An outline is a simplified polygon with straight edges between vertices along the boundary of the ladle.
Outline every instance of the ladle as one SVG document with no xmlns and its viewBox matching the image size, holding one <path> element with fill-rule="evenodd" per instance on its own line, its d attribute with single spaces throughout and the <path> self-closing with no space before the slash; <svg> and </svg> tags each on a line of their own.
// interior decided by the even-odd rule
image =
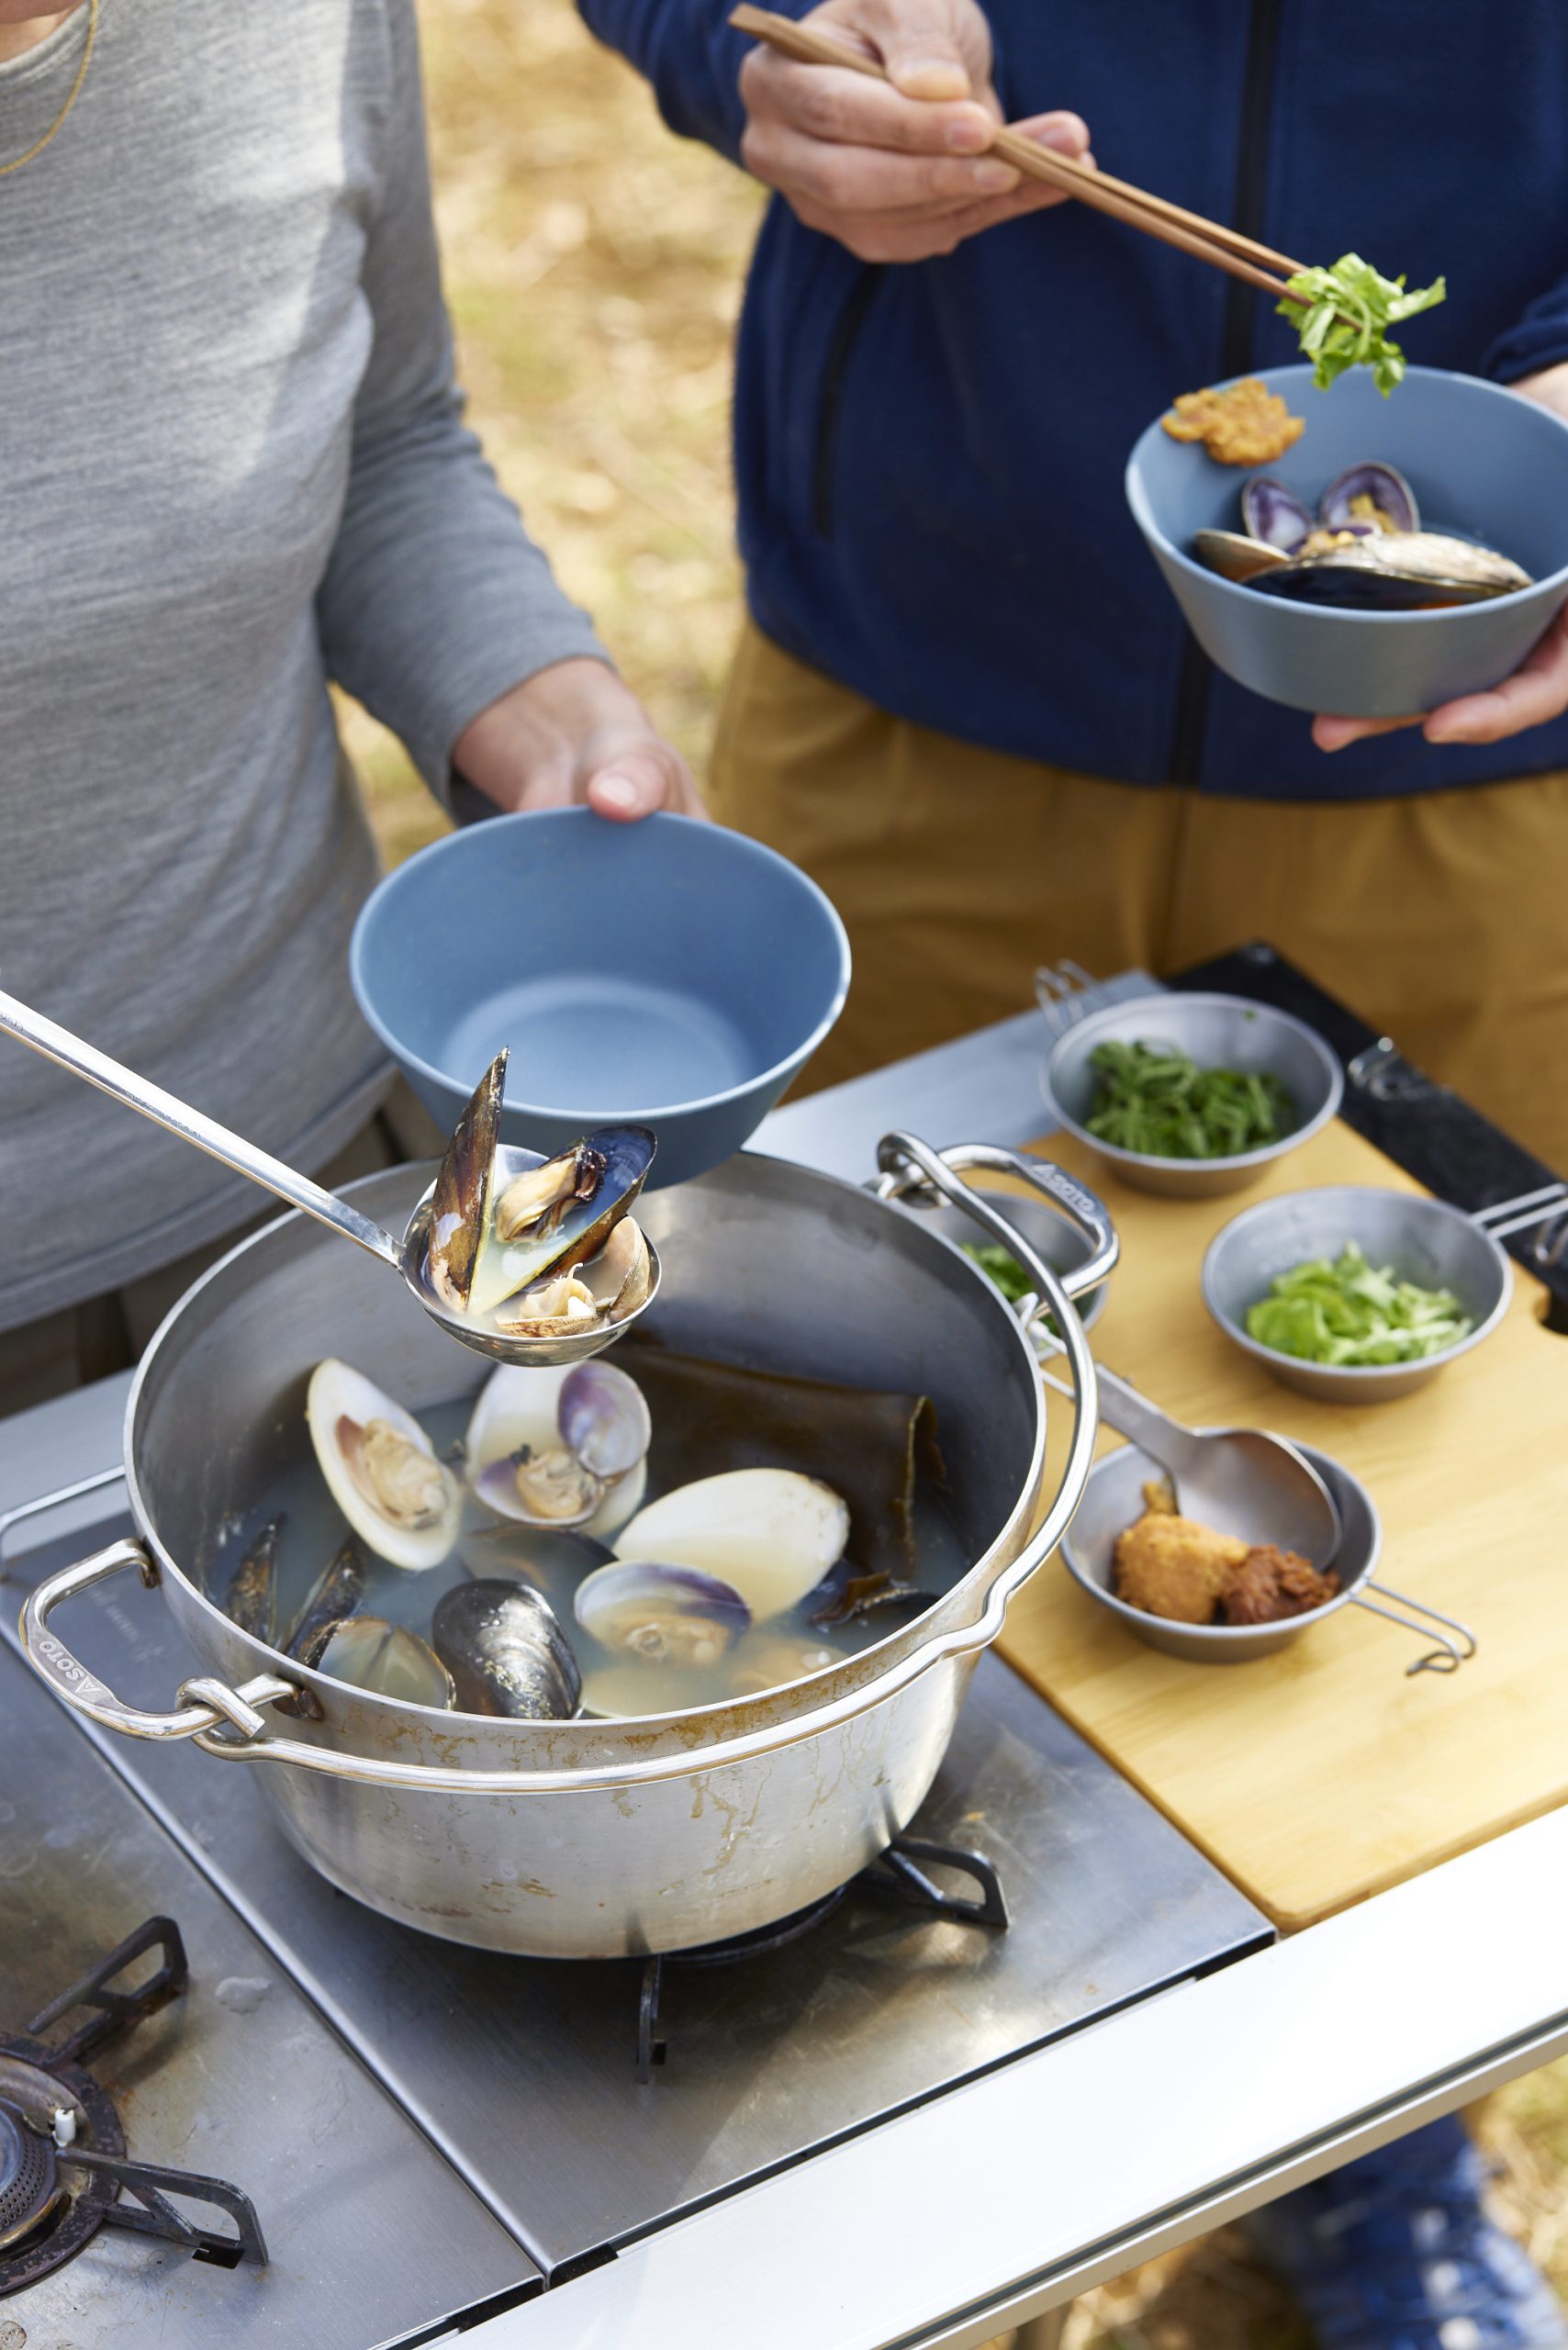
<svg viewBox="0 0 1568 2350">
<path fill-rule="evenodd" d="M 1281 1437 L 1255 1428 L 1232 1428 L 1200 1434 L 1170 1417 L 1115 1374 L 1097 1363 L 1101 1418 L 1166 1473 L 1180 1514 L 1259 1548 L 1270 1545 L 1299 1554 L 1321 1573 L 1335 1561 L 1343 1538 L 1339 1512 L 1325 1481 L 1297 1448 Z M 1054 1390 L 1063 1384 L 1041 1371 Z"/>
<path fill-rule="evenodd" d="M 116 1061 L 11 995 L 0 990 L 0 1029 L 285 1201 L 345 1237 L 398 1273 L 423 1310 L 460 1344 L 505 1363 L 541 1367 L 577 1362 L 592 1357 L 622 1335 L 652 1303 L 659 1286 L 660 1266 L 650 1241 L 648 1294 L 640 1305 L 611 1322 L 591 1323 L 580 1332 L 542 1337 L 504 1334 L 447 1308 L 431 1286 L 427 1272 L 427 1229 L 433 1185 L 415 1206 L 401 1242 L 346 1202 Z M 494 1156 L 497 1188 L 543 1163 L 543 1153 L 499 1144 Z"/>
</svg>

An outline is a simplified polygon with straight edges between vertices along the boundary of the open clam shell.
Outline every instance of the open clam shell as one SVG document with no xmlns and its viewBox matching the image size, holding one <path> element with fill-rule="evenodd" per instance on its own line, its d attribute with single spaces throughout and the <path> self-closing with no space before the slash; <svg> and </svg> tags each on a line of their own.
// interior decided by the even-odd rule
<svg viewBox="0 0 1568 2350">
<path fill-rule="evenodd" d="M 578 1587 L 573 1606 L 577 1621 L 602 1647 L 655 1664 L 696 1671 L 711 1670 L 752 1624 L 751 1610 L 734 1586 L 702 1571 L 652 1562 L 617 1562 L 591 1573 Z"/>
<path fill-rule="evenodd" d="M 840 1496 L 822 1482 L 793 1471 L 760 1468 L 730 1472 L 678 1487 L 639 1512 L 622 1529 L 613 1544 L 619 1560 L 694 1568 L 734 1587 L 759 1623 L 787 1611 L 817 1588 L 843 1554 L 848 1539 L 849 1511 Z"/>
<path fill-rule="evenodd" d="M 368 1615 L 321 1626 L 300 1661 L 322 1673 L 398 1702 L 445 1709 L 453 1707 L 455 1693 L 453 1680 L 428 1643 L 408 1628 Z"/>
<path fill-rule="evenodd" d="M 471 1483 L 477 1497 L 498 1515 L 532 1526 L 579 1527 L 587 1533 L 608 1540 L 640 1507 L 646 1483 L 645 1460 L 652 1431 L 647 1407 L 634 1382 L 611 1365 L 592 1361 L 570 1367 L 498 1369 L 487 1381 L 477 1400 L 465 1441 Z"/>
<path fill-rule="evenodd" d="M 438 1565 L 454 1548 L 461 1520 L 461 1492 L 450 1471 L 437 1460 L 430 1438 L 413 1416 L 346 1362 L 328 1357 L 312 1372 L 307 1393 L 307 1419 L 313 1448 L 332 1496 L 358 1536 L 375 1554 L 399 1567 L 416 1572 Z"/>
<path fill-rule="evenodd" d="M 1412 533 L 1421 531 L 1419 509 L 1411 487 L 1395 467 L 1378 461 L 1366 461 L 1348 468 L 1327 487 L 1319 502 L 1321 523 L 1334 531 L 1362 523 L 1383 532 Z"/>
<path fill-rule="evenodd" d="M 1242 518 L 1248 536 L 1289 556 L 1297 551 L 1314 527 L 1314 517 L 1294 492 L 1270 476 L 1258 476 L 1248 481 L 1241 493 Z"/>
</svg>

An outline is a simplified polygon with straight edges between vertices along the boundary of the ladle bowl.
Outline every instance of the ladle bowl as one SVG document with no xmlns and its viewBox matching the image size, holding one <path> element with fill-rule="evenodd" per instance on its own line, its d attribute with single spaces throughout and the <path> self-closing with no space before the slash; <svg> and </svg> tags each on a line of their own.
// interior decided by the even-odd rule
<svg viewBox="0 0 1568 2350">
<path fill-rule="evenodd" d="M 526 1367 L 553 1367 L 583 1361 L 601 1351 L 627 1331 L 654 1301 L 659 1288 L 660 1266 L 653 1243 L 648 1243 L 649 1280 L 644 1302 L 611 1321 L 591 1321 L 579 1330 L 543 1337 L 504 1333 L 449 1308 L 435 1292 L 428 1272 L 428 1226 L 434 1185 L 419 1201 L 399 1240 L 347 1202 L 94 1047 L 16 998 L 0 990 L 0 1030 L 19 1041 L 345 1237 L 398 1272 L 421 1309 L 458 1343 L 494 1360 Z M 501 1184 L 544 1163 L 545 1153 L 504 1144 L 496 1149 L 496 1174 Z"/>
</svg>

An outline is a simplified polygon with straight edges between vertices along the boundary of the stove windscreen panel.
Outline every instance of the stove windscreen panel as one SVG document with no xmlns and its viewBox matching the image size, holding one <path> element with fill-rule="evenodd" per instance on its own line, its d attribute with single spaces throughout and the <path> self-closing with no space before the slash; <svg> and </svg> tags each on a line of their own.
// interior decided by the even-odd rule
<svg viewBox="0 0 1568 2350">
<path fill-rule="evenodd" d="M 982 1659 L 946 1765 L 912 1832 L 933 1841 L 977 1849 L 996 1864 L 1012 1915 L 1007 1931 L 916 1917 L 854 1893 L 823 1923 L 774 1953 L 711 1971 L 666 1967 L 658 2003 L 667 2057 L 644 2083 L 636 2078 L 642 1962 L 550 1963 L 477 1953 L 395 1925 L 330 1888 L 286 1844 L 250 1770 L 190 1750 L 104 1738 L 113 1765 L 146 1789 L 211 1875 L 405 2108 L 550 2274 L 581 2262 L 1095 2019 L 1272 1939 L 1265 1920 L 1202 1855 L 997 1658 Z M 74 1606 L 62 1628 L 81 1658 L 132 1702 L 164 1707 L 191 1664 L 157 1597 L 116 1587 Z M 20 1561 L 24 1575 L 95 1546 L 81 1540 Z"/>
<path fill-rule="evenodd" d="M 157 2350 L 330 2342 L 336 2350 L 375 2350 L 495 2298 L 541 2289 L 537 2267 L 311 2009 L 274 1956 L 250 1932 L 17 1657 L 0 1645 L 0 2034 L 24 2033 L 28 2023 L 151 1916 L 173 1917 L 185 1945 L 190 1978 L 169 2003 L 81 2061 L 114 2106 L 132 2159 L 231 2181 L 253 2202 L 270 2255 L 266 2266 L 221 2266 L 147 2237 L 101 2226 L 69 2263 L 8 2294 L 0 2256 L 0 2341 L 54 2344 Z M 220 2213 L 190 2204 L 184 2215 L 223 2231 Z M 84 2020 L 76 2012 L 39 2037 L 56 2042 Z M 128 1973 L 135 1984 L 153 1963 L 144 1959 Z"/>
</svg>

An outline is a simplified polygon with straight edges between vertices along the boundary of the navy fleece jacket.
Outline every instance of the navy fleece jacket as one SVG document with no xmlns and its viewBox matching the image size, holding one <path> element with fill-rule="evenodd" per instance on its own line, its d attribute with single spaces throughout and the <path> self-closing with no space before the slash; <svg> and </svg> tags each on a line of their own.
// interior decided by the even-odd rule
<svg viewBox="0 0 1568 2350">
<path fill-rule="evenodd" d="M 1327 756 L 1312 747 L 1307 722 L 1207 671 L 1127 515 L 1120 478 L 1132 441 L 1175 392 L 1294 356 L 1294 336 L 1263 297 L 1081 206 L 1022 218 L 918 265 L 868 266 L 773 202 L 755 255 L 739 340 L 735 425 L 741 538 L 755 618 L 781 645 L 890 711 L 969 741 L 1140 784 L 1185 780 L 1218 793 L 1283 799 L 1361 798 L 1451 787 L 1568 764 L 1568 718 L 1495 746 L 1431 747 L 1413 730 Z M 1103 167 L 1312 262 L 1354 249 L 1416 285 L 1446 273 L 1450 299 L 1402 330 L 1411 361 L 1513 379 L 1568 357 L 1568 6 L 1549 0 L 985 0 L 996 40 L 998 95 L 1010 119 L 1066 106 L 1085 117 Z M 735 157 L 744 123 L 736 76 L 747 42 L 726 27 L 729 0 L 578 0 L 588 26 L 647 74 L 670 127 Z"/>
</svg>

